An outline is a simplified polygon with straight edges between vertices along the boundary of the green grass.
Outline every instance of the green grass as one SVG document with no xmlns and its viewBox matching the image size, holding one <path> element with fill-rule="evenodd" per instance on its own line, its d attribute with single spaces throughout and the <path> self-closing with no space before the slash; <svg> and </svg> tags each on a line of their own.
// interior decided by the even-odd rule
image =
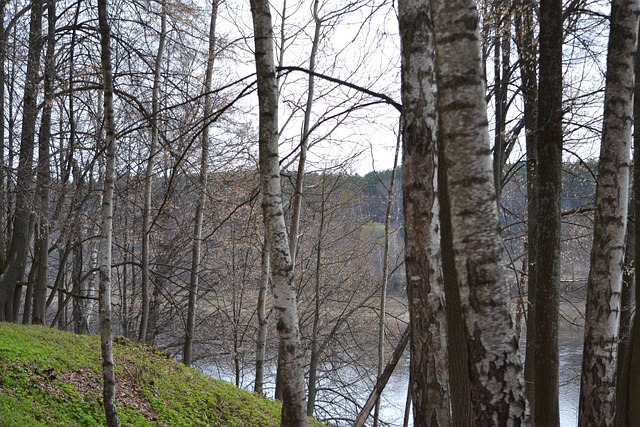
<svg viewBox="0 0 640 427">
<path fill-rule="evenodd" d="M 79 336 L 49 328 L 0 323 L 0 427 L 75 426 L 96 426 L 106 424 L 101 401 L 100 344 L 97 336 Z M 167 426 L 274 427 L 280 424 L 280 404 L 205 375 L 176 362 L 150 347 L 116 339 L 114 346 L 118 387 L 118 410 L 122 426 Z M 314 421 L 309 426 L 322 427 L 321 423 Z"/>
</svg>

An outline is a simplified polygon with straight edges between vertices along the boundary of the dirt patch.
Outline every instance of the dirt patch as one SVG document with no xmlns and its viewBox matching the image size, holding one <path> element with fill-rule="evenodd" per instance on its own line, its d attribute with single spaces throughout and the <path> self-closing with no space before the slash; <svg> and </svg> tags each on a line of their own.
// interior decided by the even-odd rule
<svg viewBox="0 0 640 427">
<path fill-rule="evenodd" d="M 61 397 L 68 397 L 67 393 L 59 387 L 59 382 L 73 387 L 82 395 L 92 394 L 98 396 L 98 400 L 101 401 L 102 389 L 102 379 L 101 375 L 89 369 L 84 368 L 76 371 L 70 371 L 60 374 L 53 369 L 41 370 L 33 368 L 24 369 L 30 374 L 30 380 L 48 393 Z M 156 413 L 142 392 L 140 386 L 140 376 L 131 372 L 138 369 L 133 363 L 125 363 L 120 365 L 124 372 L 116 376 L 116 396 L 117 404 L 131 409 L 139 413 L 151 421 L 156 421 Z"/>
</svg>

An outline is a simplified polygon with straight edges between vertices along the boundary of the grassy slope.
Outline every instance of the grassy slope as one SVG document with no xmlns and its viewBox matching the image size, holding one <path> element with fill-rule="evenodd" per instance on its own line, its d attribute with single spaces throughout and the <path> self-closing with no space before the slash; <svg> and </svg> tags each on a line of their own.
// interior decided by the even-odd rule
<svg viewBox="0 0 640 427">
<path fill-rule="evenodd" d="M 92 426 L 105 425 L 101 399 L 100 348 L 98 336 L 78 336 L 49 328 L 0 323 L 0 426 L 22 427 L 39 426 Z M 183 366 L 149 347 L 117 339 L 114 347 L 117 369 L 118 393 L 118 406 L 122 425 L 137 426 L 272 426 L 279 426 L 280 408 L 278 404 Z"/>
</svg>

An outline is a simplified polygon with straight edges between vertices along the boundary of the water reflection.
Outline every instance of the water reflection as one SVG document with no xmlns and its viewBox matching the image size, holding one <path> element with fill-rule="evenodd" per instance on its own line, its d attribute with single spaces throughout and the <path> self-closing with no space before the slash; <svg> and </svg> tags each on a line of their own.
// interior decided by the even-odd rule
<svg viewBox="0 0 640 427">
<path fill-rule="evenodd" d="M 560 419 L 561 427 L 577 427 L 578 421 L 579 383 L 582 358 L 583 332 L 582 327 L 563 324 L 560 329 L 559 343 L 560 353 L 560 388 L 559 393 Z M 400 364 L 392 376 L 383 394 L 383 407 L 381 415 L 381 419 L 393 426 L 402 426 L 408 382 L 408 360 L 404 360 L 404 364 Z M 408 426 L 413 426 L 412 419 Z"/>
<path fill-rule="evenodd" d="M 561 427 L 577 427 L 579 392 L 579 380 L 582 358 L 583 328 L 563 323 L 560 329 L 559 345 L 560 349 L 560 415 Z M 387 425 L 394 426 L 402 426 L 405 412 L 409 373 L 408 352 L 405 358 L 400 362 L 390 379 L 382 395 L 382 399 L 380 419 Z M 226 366 L 222 369 L 218 366 L 212 364 L 201 367 L 204 371 L 215 377 L 230 381 L 234 379 L 230 375 L 231 370 Z M 327 413 L 344 412 L 344 417 L 351 417 L 355 415 L 335 404 L 331 407 L 323 408 Z M 241 387 L 250 388 L 253 377 L 253 372 L 243 372 Z M 267 383 L 267 395 L 273 398 L 273 381 Z M 275 376 L 275 366 L 268 366 L 268 377 L 272 380 Z M 361 405 L 367 399 L 367 390 L 362 390 Z M 410 417 L 409 426 L 414 426 Z M 324 386 L 331 387 L 328 383 Z"/>
<path fill-rule="evenodd" d="M 582 359 L 583 335 L 583 329 L 578 327 L 566 326 L 561 328 L 559 339 L 560 357 L 560 407 L 561 427 L 576 427 L 578 424 L 578 410 L 579 394 L 580 374 Z"/>
</svg>

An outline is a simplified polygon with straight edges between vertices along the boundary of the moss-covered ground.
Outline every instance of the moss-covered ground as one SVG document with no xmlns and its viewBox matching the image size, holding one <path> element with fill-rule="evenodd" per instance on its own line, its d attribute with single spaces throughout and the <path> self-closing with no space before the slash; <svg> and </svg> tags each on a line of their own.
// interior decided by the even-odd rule
<svg viewBox="0 0 640 427">
<path fill-rule="evenodd" d="M 100 344 L 97 336 L 80 336 L 44 327 L 0 323 L 0 426 L 20 427 L 43 426 L 94 426 L 105 425 L 101 396 Z M 280 424 L 280 408 L 279 404 L 184 366 L 151 347 L 115 338 L 114 349 L 117 373 L 117 397 L 120 420 L 122 426 L 169 426 L 274 427 Z M 321 427 L 321 423 L 311 421 L 309 425 Z"/>
</svg>

